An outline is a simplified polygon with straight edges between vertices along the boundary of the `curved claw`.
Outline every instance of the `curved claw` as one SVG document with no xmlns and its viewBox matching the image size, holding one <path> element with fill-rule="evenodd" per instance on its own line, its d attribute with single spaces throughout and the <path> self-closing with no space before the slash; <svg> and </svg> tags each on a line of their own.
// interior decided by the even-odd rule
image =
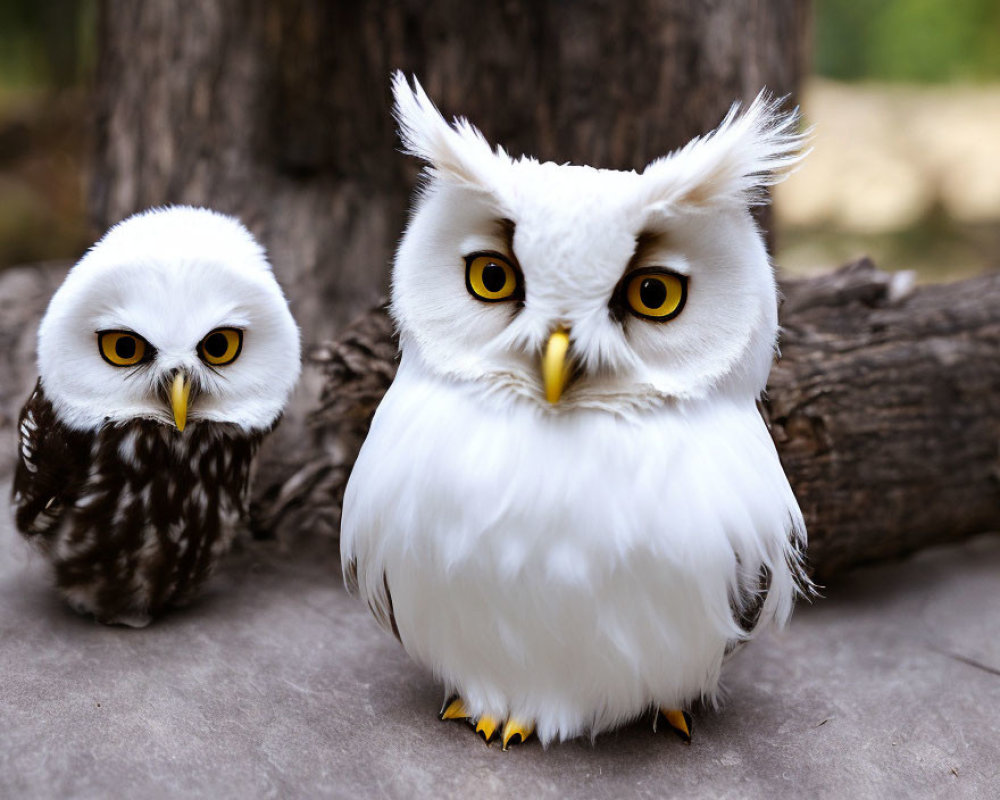
<svg viewBox="0 0 1000 800">
<path fill-rule="evenodd" d="M 489 745 L 495 733 L 498 726 L 498 722 L 494 717 L 487 715 L 483 715 L 477 722 L 475 730 L 483 739 Z"/>
<path fill-rule="evenodd" d="M 440 720 L 466 719 L 470 717 L 464 702 L 461 697 L 456 697 L 449 702 L 442 711 L 440 715 Z"/>
<path fill-rule="evenodd" d="M 533 722 L 526 722 L 518 720 L 512 718 L 505 724 L 502 735 L 502 750 L 508 750 L 510 744 L 520 744 L 525 742 L 534 733 L 534 726 Z"/>
<path fill-rule="evenodd" d="M 693 722 L 691 715 L 685 711 L 677 709 L 661 709 L 660 712 L 668 724 L 678 735 L 684 742 L 689 744 L 692 738 Z"/>
</svg>

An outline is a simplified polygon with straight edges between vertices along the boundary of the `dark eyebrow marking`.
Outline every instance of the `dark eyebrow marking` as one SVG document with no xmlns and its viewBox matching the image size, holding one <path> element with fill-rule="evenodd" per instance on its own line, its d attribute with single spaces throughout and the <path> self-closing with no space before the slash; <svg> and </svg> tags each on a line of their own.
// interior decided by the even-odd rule
<svg viewBox="0 0 1000 800">
<path fill-rule="evenodd" d="M 633 253 L 623 273 L 623 276 L 639 267 L 641 263 L 652 251 L 664 248 L 669 237 L 663 232 L 644 231 L 636 236 L 636 241 Z"/>
<path fill-rule="evenodd" d="M 495 221 L 499 237 L 503 240 L 507 253 L 513 255 L 513 238 L 516 227 L 515 222 L 507 218 L 502 218 Z"/>
<path fill-rule="evenodd" d="M 501 249 L 500 254 L 508 258 L 517 271 L 521 274 L 521 268 L 516 255 L 514 251 L 513 240 L 516 228 L 515 222 L 508 218 L 501 218 L 494 220 L 495 233 L 502 241 L 503 245 Z"/>
<path fill-rule="evenodd" d="M 517 312 L 524 307 L 524 280 L 523 273 L 513 247 L 513 240 L 516 228 L 515 222 L 508 218 L 499 218 L 494 221 L 494 225 L 497 231 L 498 238 L 503 240 L 503 252 L 517 273 L 520 287 L 520 298 L 509 305 Z"/>
<path fill-rule="evenodd" d="M 635 245 L 633 253 L 612 293 L 608 305 L 610 317 L 621 324 L 630 318 L 624 298 L 624 287 L 630 274 L 640 268 L 642 263 L 652 251 L 665 247 L 669 238 L 665 232 L 643 231 L 636 236 Z"/>
</svg>

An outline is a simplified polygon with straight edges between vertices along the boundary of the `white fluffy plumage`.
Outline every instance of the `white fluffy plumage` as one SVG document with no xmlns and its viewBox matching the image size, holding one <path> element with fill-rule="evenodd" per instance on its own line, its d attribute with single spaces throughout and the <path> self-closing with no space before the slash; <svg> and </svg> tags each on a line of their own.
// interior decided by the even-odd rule
<svg viewBox="0 0 1000 800">
<path fill-rule="evenodd" d="M 172 425 L 171 409 L 163 403 L 161 384 L 178 369 L 184 369 L 201 388 L 199 401 L 191 407 L 190 420 L 234 423 L 246 431 L 268 429 L 280 415 L 300 373 L 300 334 L 261 246 L 238 220 L 208 209 L 178 206 L 149 210 L 130 217 L 111 228 L 73 268 L 52 299 L 39 328 L 38 367 L 47 394 L 63 423 L 76 430 L 95 430 L 105 424 L 147 417 Z M 157 351 L 155 367 L 136 374 L 107 364 L 95 354 L 94 331 L 123 328 L 141 334 Z M 221 370 L 212 370 L 198 357 L 197 346 L 210 330 L 225 325 L 244 329 L 245 342 L 239 358 Z"/>
<path fill-rule="evenodd" d="M 726 650 L 768 624 L 786 622 L 802 582 L 803 520 L 756 404 L 773 359 L 777 333 L 777 296 L 772 267 L 748 208 L 799 156 L 798 121 L 761 96 L 741 114 L 735 106 L 716 131 L 651 164 L 640 174 L 511 158 L 463 120 L 448 126 L 420 87 L 394 77 L 397 116 L 406 150 L 429 164 L 428 176 L 398 251 L 393 272 L 392 311 L 400 332 L 401 368 L 377 413 L 346 490 L 342 526 L 342 554 L 348 582 L 355 581 L 379 620 L 396 631 L 408 653 L 463 699 L 469 716 L 532 721 L 542 742 L 610 729 L 653 708 L 680 709 L 699 698 L 714 699 Z M 627 281 L 651 270 L 685 283 L 687 301 L 669 322 L 641 317 L 620 306 Z M 510 302 L 483 302 L 466 283 L 470 253 L 493 253 L 515 265 L 522 286 Z M 571 374 L 557 403 L 548 402 L 540 362 L 555 331 L 568 331 Z"/>
</svg>

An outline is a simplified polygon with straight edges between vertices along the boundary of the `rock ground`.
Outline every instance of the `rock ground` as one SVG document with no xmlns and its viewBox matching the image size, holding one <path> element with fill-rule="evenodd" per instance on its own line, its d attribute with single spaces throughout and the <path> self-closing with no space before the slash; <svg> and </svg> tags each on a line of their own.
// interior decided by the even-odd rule
<svg viewBox="0 0 1000 800">
<path fill-rule="evenodd" d="M 378 629 L 361 601 L 344 593 L 332 542 L 303 542 L 293 551 L 274 544 L 247 544 L 234 554 L 199 602 L 140 631 L 103 627 L 68 611 L 49 589 L 44 562 L 21 543 L 4 512 L 0 536 L 0 797 L 504 797 L 777 797 L 1000 797 L 1000 536 L 985 536 L 962 545 L 925 552 L 903 563 L 857 571 L 826 590 L 826 599 L 800 607 L 788 630 L 765 636 L 735 655 L 724 675 L 730 698 L 721 712 L 698 710 L 690 747 L 644 720 L 616 733 L 541 748 L 536 740 L 507 752 L 485 745 L 463 724 L 436 719 L 441 697 L 431 677 L 412 664 L 395 641 Z"/>
</svg>

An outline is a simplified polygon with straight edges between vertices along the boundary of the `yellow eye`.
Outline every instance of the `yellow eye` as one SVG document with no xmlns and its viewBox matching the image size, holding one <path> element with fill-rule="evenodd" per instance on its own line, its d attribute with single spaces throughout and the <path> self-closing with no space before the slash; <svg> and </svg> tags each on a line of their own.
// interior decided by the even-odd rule
<svg viewBox="0 0 1000 800">
<path fill-rule="evenodd" d="M 243 340 L 243 332 L 235 328 L 219 328 L 210 332 L 201 342 L 198 347 L 198 352 L 203 361 L 212 366 L 221 366 L 234 362 L 241 352 Z"/>
<path fill-rule="evenodd" d="M 466 280 L 468 291 L 475 297 L 484 301 L 493 302 L 520 298 L 520 287 L 519 274 L 506 258 L 496 253 L 474 253 L 465 257 L 467 269 Z"/>
<path fill-rule="evenodd" d="M 129 331 L 108 330 L 98 332 L 99 351 L 103 359 L 114 366 L 125 367 L 137 365 L 145 359 L 147 352 L 147 343 L 143 338 Z"/>
<path fill-rule="evenodd" d="M 638 316 L 658 321 L 666 321 L 674 318 L 681 312 L 686 301 L 687 289 L 687 277 L 657 268 L 650 268 L 639 271 L 628 278 L 625 295 L 628 305 L 632 312 Z"/>
</svg>

